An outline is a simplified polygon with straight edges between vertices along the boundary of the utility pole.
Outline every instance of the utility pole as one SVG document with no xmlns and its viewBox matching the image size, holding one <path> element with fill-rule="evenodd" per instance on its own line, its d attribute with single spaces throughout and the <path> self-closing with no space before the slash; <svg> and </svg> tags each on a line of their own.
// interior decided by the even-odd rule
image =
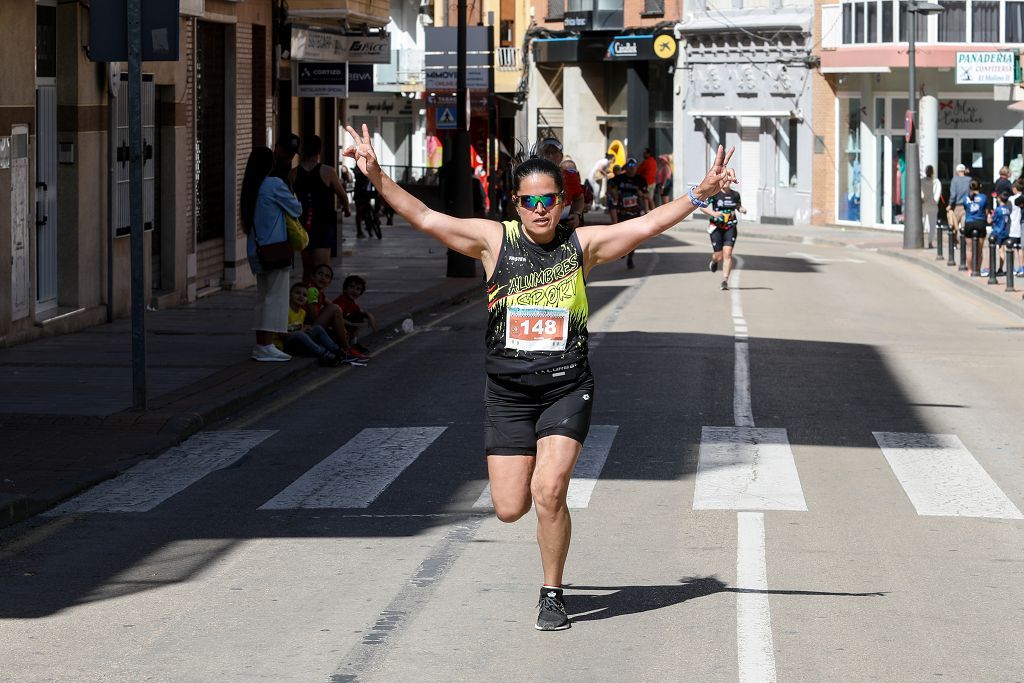
<svg viewBox="0 0 1024 683">
<path fill-rule="evenodd" d="M 147 391 L 143 249 L 144 244 L 143 227 L 143 163 L 141 98 L 142 0 L 127 0 L 128 65 L 130 191 L 131 289 L 133 409 L 145 410 L 147 406 Z"/>
<path fill-rule="evenodd" d="M 923 249 L 923 237 L 920 163 L 917 140 L 918 134 L 917 111 L 916 62 L 916 46 L 917 20 L 919 15 L 925 16 L 943 11 L 940 5 L 916 0 L 912 0 L 907 5 L 907 17 L 909 24 L 907 32 L 908 40 L 908 110 L 906 114 L 906 144 L 905 148 L 906 194 L 903 207 L 903 249 Z"/>
<path fill-rule="evenodd" d="M 457 54 L 456 115 L 456 129 L 452 138 L 451 172 L 446 179 L 446 190 L 454 200 L 454 210 L 456 217 L 469 218 L 473 216 L 473 189 L 470 177 L 469 151 L 470 147 L 467 117 L 467 0 L 458 0 Z M 450 249 L 447 255 L 447 277 L 476 277 L 476 260 Z"/>
</svg>

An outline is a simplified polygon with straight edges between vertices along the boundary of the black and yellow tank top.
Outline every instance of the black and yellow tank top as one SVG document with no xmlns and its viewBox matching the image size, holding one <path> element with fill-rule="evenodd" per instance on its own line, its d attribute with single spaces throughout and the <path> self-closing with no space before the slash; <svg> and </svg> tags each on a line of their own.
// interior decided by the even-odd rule
<svg viewBox="0 0 1024 683">
<path fill-rule="evenodd" d="M 583 271 L 583 252 L 576 233 L 565 225 L 559 225 L 551 242 L 544 245 L 535 244 L 528 239 L 517 221 L 505 221 L 502 245 L 494 272 L 486 284 L 488 299 L 488 313 L 486 371 L 493 375 L 520 375 L 532 373 L 550 373 L 586 365 L 588 350 L 588 308 Z"/>
</svg>

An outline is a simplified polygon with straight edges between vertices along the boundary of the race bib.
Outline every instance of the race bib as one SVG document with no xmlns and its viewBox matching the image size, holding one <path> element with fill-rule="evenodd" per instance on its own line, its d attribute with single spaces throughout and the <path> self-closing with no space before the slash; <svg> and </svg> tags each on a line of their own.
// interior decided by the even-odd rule
<svg viewBox="0 0 1024 683">
<path fill-rule="evenodd" d="M 623 198 L 622 204 L 624 208 L 634 208 L 638 206 L 638 200 L 636 196 L 628 196 Z"/>
<path fill-rule="evenodd" d="M 547 307 L 509 306 L 506 315 L 506 334 L 505 345 L 507 349 L 530 351 L 563 351 L 566 347 L 569 317 L 569 311 L 563 308 Z"/>
</svg>

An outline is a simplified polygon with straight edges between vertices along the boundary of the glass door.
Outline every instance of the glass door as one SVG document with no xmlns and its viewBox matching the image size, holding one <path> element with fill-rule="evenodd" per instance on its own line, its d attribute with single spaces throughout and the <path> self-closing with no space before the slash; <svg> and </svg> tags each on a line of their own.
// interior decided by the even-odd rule
<svg viewBox="0 0 1024 683">
<path fill-rule="evenodd" d="M 960 162 L 967 166 L 969 175 L 974 179 L 981 182 L 983 192 L 988 193 L 992 190 L 995 175 L 993 165 L 994 142 L 991 138 L 987 139 L 965 139 L 960 141 Z"/>
<path fill-rule="evenodd" d="M 940 137 L 938 141 L 938 166 L 936 169 L 936 176 L 940 181 L 942 188 L 942 196 L 948 199 L 950 181 L 954 175 L 955 163 L 955 147 L 953 138 L 945 137 Z"/>
</svg>

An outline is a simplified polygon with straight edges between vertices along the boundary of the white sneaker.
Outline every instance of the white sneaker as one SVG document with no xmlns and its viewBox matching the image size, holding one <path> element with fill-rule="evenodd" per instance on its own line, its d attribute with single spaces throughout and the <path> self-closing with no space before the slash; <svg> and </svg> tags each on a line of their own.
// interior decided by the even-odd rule
<svg viewBox="0 0 1024 683">
<path fill-rule="evenodd" d="M 290 360 L 291 356 L 285 353 L 272 344 L 268 345 L 255 345 L 252 351 L 251 358 L 257 361 L 266 362 L 281 362 Z"/>
</svg>

